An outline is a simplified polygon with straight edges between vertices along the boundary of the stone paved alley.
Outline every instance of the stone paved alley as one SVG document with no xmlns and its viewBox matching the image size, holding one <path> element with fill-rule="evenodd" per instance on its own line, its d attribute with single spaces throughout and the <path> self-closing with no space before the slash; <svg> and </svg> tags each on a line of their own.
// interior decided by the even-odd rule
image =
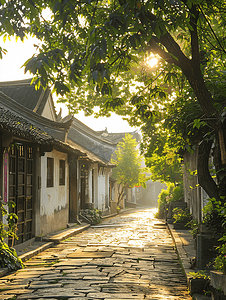
<svg viewBox="0 0 226 300">
<path fill-rule="evenodd" d="M 25 263 L 26 268 L 15 273 L 10 274 L 0 279 L 1 290 L 0 299 L 37 299 L 41 300 L 46 299 L 50 300 L 61 299 L 79 300 L 84 299 L 104 299 L 108 300 L 143 299 L 191 299 L 187 291 L 186 280 L 181 270 L 171 237 L 165 225 L 153 217 L 154 209 L 142 209 L 129 214 L 121 215 L 104 220 L 102 223 L 66 240 L 59 244 L 37 255 Z"/>
</svg>

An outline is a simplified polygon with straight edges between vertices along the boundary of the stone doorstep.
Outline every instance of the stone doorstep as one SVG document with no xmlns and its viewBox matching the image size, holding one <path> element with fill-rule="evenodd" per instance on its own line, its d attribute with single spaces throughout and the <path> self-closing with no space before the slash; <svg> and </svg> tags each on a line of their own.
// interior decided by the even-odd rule
<svg viewBox="0 0 226 300">
<path fill-rule="evenodd" d="M 77 228 L 71 228 L 61 232 L 55 235 L 50 236 L 50 237 L 42 239 L 45 241 L 53 242 L 54 244 L 58 244 L 65 239 L 66 239 L 83 231 L 90 227 L 90 224 L 82 226 L 81 226 Z"/>
<path fill-rule="evenodd" d="M 19 256 L 19 257 L 24 263 L 27 259 L 28 260 L 32 257 L 49 248 L 53 246 L 54 244 L 53 242 L 49 242 L 39 247 L 34 250 L 32 250 Z"/>
<path fill-rule="evenodd" d="M 108 215 L 102 216 L 101 220 L 102 218 L 102 220 L 113 217 L 119 215 L 116 213 L 112 214 L 110 214 Z"/>
</svg>

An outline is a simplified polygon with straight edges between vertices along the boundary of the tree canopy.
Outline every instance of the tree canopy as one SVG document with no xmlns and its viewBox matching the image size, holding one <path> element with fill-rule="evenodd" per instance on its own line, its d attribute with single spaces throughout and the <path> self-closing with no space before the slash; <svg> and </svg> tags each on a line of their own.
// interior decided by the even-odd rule
<svg viewBox="0 0 226 300">
<path fill-rule="evenodd" d="M 146 188 L 146 182 L 150 178 L 145 174 L 146 168 L 142 168 L 141 163 L 142 165 L 142 155 L 141 157 L 137 148 L 137 143 L 131 134 L 125 134 L 125 138 L 123 138 L 123 141 L 119 142 L 117 146 L 117 150 L 115 152 L 115 158 L 112 158 L 112 163 L 116 165 L 116 168 L 113 169 L 112 177 L 116 179 L 118 184 L 122 186 L 122 188 L 118 194 L 118 202 L 119 204 L 123 196 L 124 190 L 127 188 L 132 188 L 136 186 L 141 186 Z"/>
<path fill-rule="evenodd" d="M 95 1 L 87 0 L 41 1 L 14 1 L 1 1 L 0 12 L 2 20 L 1 35 L 16 35 L 22 38 L 29 33 L 41 39 L 37 54 L 26 62 L 26 70 L 32 73 L 37 86 L 51 84 L 56 92 L 62 95 L 69 93 L 62 101 L 68 104 L 72 113 L 82 109 L 89 115 L 95 106 L 100 106 L 100 114 L 107 114 L 111 111 L 127 116 L 131 125 L 140 125 L 147 134 L 144 142 L 148 141 L 151 124 L 158 124 L 156 116 L 168 127 L 176 145 L 183 147 L 199 146 L 198 176 L 200 183 L 210 196 L 226 195 L 226 175 L 225 96 L 226 92 L 225 73 L 226 41 L 225 37 L 226 11 L 226 3 L 222 0 L 156 0 L 144 1 L 137 0 Z M 218 175 L 218 182 L 214 182 L 209 173 L 207 161 L 213 142 L 215 146 L 215 159 Z M 146 65 L 149 54 L 156 55 L 158 62 L 156 67 L 150 68 Z M 50 13 L 47 19 L 43 14 L 48 9 Z"/>
</svg>

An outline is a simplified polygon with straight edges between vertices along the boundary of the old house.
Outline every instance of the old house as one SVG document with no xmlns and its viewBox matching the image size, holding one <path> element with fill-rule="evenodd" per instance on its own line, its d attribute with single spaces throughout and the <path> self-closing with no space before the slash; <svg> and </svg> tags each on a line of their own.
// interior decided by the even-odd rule
<svg viewBox="0 0 226 300">
<path fill-rule="evenodd" d="M 71 126 L 72 118 L 66 122 L 62 121 L 58 123 L 50 92 L 44 91 L 40 92 L 30 88 L 30 81 L 27 80 L 22 82 L 2 83 L 0 88 L 1 92 L 0 102 L 0 106 L 8 111 L 12 114 L 12 118 L 11 124 L 18 124 L 16 134 L 10 135 L 6 128 L 3 133 L 2 140 L 3 145 L 8 144 L 4 149 L 4 160 L 8 165 L 4 165 L 5 175 L 4 191 L 5 201 L 14 200 L 16 204 L 16 212 L 19 218 L 17 226 L 18 226 L 19 243 L 24 241 L 35 235 L 44 235 L 49 233 L 66 227 L 69 220 L 69 211 L 70 207 L 69 196 L 69 157 L 77 161 L 79 157 L 87 155 L 81 150 L 69 145 L 66 141 L 69 128 Z M 28 124 L 31 132 L 42 132 L 41 140 L 36 143 L 26 137 L 24 130 L 26 128 L 24 124 Z M 44 141 L 48 136 L 48 144 Z M 28 107 L 22 105 L 24 102 Z"/>
<path fill-rule="evenodd" d="M 30 80 L 21 80 L 23 81 L 6 82 L 0 83 L 1 98 L 0 105 L 29 122 L 31 128 L 43 131 L 44 136 L 48 136 L 54 144 L 42 145 L 39 147 L 34 146 L 35 158 L 35 181 L 32 174 L 34 183 L 33 190 L 37 194 L 33 199 L 37 204 L 36 212 L 32 214 L 36 216 L 35 235 L 44 234 L 66 227 L 67 222 L 76 222 L 80 211 L 85 208 L 94 207 L 100 209 L 106 213 L 110 213 L 109 192 L 109 174 L 113 166 L 110 162 L 111 153 L 115 150 L 114 146 L 110 142 L 99 139 L 90 134 L 93 131 L 70 115 L 63 119 L 56 115 L 51 93 L 49 89 L 44 90 L 35 90 L 34 85 L 30 85 Z M 20 144 L 16 139 L 12 138 L 9 143 Z M 13 161 L 14 152 L 9 154 L 9 161 Z M 14 160 L 17 164 L 17 145 L 15 149 L 16 156 Z M 30 195 L 23 195 L 26 200 Z M 14 187 L 16 194 L 18 188 Z M 17 194 L 13 197 L 17 200 Z M 20 182 L 18 178 L 16 184 Z M 23 221 L 28 224 L 26 220 Z"/>
<path fill-rule="evenodd" d="M 16 204 L 15 212 L 18 216 L 18 243 L 21 243 L 36 235 L 45 234 L 58 229 L 65 227 L 68 222 L 69 206 L 69 169 L 68 156 L 73 155 L 77 158 L 86 154 L 73 147 L 69 146 L 68 144 L 54 138 L 43 129 L 48 127 L 50 132 L 58 131 L 62 134 L 67 131 L 69 124 L 60 124 L 55 128 L 48 123 L 46 118 L 41 117 L 18 104 L 17 102 L 0 92 L 0 98 L 1 120 L 0 124 L 1 138 L 1 170 L 3 175 L 1 179 L 1 193 L 3 196 L 3 201 L 13 200 Z"/>
</svg>

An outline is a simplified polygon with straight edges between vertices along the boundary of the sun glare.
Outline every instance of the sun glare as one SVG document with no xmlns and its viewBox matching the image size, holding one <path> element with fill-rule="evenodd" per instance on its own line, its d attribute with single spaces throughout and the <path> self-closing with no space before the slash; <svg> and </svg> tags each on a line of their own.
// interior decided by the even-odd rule
<svg viewBox="0 0 226 300">
<path fill-rule="evenodd" d="M 152 68 L 157 65 L 158 61 L 159 60 L 155 57 L 149 57 L 147 60 L 147 65 Z"/>
</svg>

